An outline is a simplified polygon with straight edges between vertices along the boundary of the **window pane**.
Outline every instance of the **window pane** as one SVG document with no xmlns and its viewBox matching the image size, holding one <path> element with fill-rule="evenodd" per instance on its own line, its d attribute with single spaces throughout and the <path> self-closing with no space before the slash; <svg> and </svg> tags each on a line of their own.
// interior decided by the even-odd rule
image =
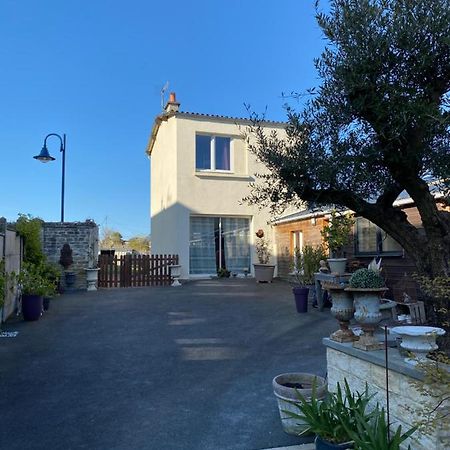
<svg viewBox="0 0 450 450">
<path fill-rule="evenodd" d="M 216 261 L 215 224 L 216 220 L 214 218 L 206 217 L 191 217 L 190 222 L 190 274 L 212 274 L 216 273 Z"/>
<path fill-rule="evenodd" d="M 382 245 L 382 251 L 385 252 L 401 252 L 402 248 L 398 242 L 394 240 L 391 236 L 387 235 L 382 229 L 381 231 Z"/>
<path fill-rule="evenodd" d="M 196 135 L 196 169 L 211 169 L 211 137 L 202 135 Z"/>
<path fill-rule="evenodd" d="M 357 218 L 357 232 L 358 252 L 368 252 L 377 253 L 377 227 L 372 223 L 368 220 L 363 218 Z"/>
<path fill-rule="evenodd" d="M 225 267 L 232 272 L 239 273 L 243 273 L 250 270 L 250 233 L 249 220 L 242 218 L 222 218 L 222 232 L 224 240 Z"/>
<path fill-rule="evenodd" d="M 230 138 L 224 137 L 215 137 L 215 150 L 216 170 L 230 170 Z"/>
</svg>

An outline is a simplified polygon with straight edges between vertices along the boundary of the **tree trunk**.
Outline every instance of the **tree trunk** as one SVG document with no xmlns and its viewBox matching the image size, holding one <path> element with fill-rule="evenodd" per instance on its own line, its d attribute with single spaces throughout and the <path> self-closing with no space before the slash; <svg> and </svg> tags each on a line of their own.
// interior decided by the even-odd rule
<svg viewBox="0 0 450 450">
<path fill-rule="evenodd" d="M 446 223 L 445 212 L 436 210 L 436 217 L 430 218 L 424 212 L 419 210 L 422 220 L 425 215 L 427 223 L 436 223 L 436 219 L 440 221 L 440 226 L 429 226 L 423 229 L 417 228 L 411 224 L 408 220 L 405 212 L 396 207 L 384 208 L 372 206 L 370 208 L 352 209 L 357 213 L 367 218 L 381 228 L 400 244 L 413 260 L 419 273 L 426 275 L 432 278 L 439 276 L 449 276 L 450 248 L 450 230 Z M 427 211 L 432 213 L 432 209 Z"/>
</svg>

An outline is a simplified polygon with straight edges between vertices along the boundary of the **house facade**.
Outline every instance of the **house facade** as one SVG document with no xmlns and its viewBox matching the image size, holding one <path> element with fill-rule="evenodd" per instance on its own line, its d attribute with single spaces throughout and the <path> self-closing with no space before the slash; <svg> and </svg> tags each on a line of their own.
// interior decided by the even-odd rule
<svg viewBox="0 0 450 450">
<path fill-rule="evenodd" d="M 185 112 L 181 112 L 175 94 L 171 95 L 164 112 L 156 117 L 146 152 L 151 161 L 151 206 L 152 252 L 156 254 L 178 254 L 183 278 L 192 278 L 215 275 L 220 267 L 237 274 L 252 273 L 252 263 L 256 262 L 254 246 L 255 231 L 262 228 L 270 240 L 274 242 L 269 212 L 247 204 L 241 200 L 250 193 L 249 183 L 255 182 L 254 174 L 264 172 L 264 168 L 249 151 L 243 134 L 250 124 L 249 120 Z M 284 122 L 266 122 L 267 132 L 284 133 Z"/>
<path fill-rule="evenodd" d="M 361 267 L 366 267 L 374 257 L 381 257 L 383 272 L 387 286 L 390 290 L 387 295 L 394 300 L 401 301 L 405 292 L 412 298 L 417 298 L 417 285 L 411 277 L 417 270 L 413 261 L 398 243 L 378 227 L 367 219 L 356 216 L 350 241 L 344 249 L 344 255 L 348 260 L 347 269 L 351 270 Z M 325 209 L 321 211 L 301 211 L 280 217 L 274 221 L 275 229 L 275 238 L 278 250 L 278 272 L 280 277 L 287 277 L 291 270 L 294 251 L 295 246 L 301 250 L 304 245 L 319 245 L 323 242 L 321 231 L 329 222 L 331 211 Z M 407 215 L 410 222 L 419 229 L 422 225 L 421 219 L 417 209 L 409 197 L 405 196 L 396 201 L 397 206 L 401 207 Z"/>
</svg>

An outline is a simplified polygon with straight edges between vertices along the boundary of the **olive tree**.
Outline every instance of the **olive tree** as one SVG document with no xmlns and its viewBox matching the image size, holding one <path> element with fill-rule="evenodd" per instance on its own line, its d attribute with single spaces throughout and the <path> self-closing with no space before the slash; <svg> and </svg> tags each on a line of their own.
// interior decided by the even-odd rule
<svg viewBox="0 0 450 450">
<path fill-rule="evenodd" d="M 253 203 L 270 205 L 275 209 L 302 202 L 319 205 L 335 205 L 350 209 L 373 222 L 398 241 L 414 260 L 419 271 L 432 277 L 449 274 L 450 246 L 450 213 L 443 210 L 449 206 L 450 166 L 450 0 L 330 0 L 330 10 L 326 13 L 319 11 L 320 5 L 316 2 L 316 18 L 327 40 L 327 45 L 315 64 L 321 79 L 321 86 L 309 91 L 309 95 L 299 110 L 287 105 L 286 138 L 264 131 L 261 117 L 252 114 L 253 124 L 250 130 L 255 137 L 249 147 L 269 170 L 255 185 L 247 200 Z M 406 191 L 416 204 L 424 229 L 415 228 L 401 208 L 393 204 L 402 191 Z"/>
</svg>

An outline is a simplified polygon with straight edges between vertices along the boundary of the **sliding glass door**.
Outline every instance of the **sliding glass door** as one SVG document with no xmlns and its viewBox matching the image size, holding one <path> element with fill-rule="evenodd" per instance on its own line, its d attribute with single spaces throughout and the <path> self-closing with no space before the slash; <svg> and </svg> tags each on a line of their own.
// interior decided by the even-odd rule
<svg viewBox="0 0 450 450">
<path fill-rule="evenodd" d="M 229 217 L 214 217 L 192 216 L 190 220 L 190 274 L 215 274 L 219 268 L 224 268 L 233 273 L 243 273 L 250 270 L 250 252 L 249 219 Z"/>
</svg>

